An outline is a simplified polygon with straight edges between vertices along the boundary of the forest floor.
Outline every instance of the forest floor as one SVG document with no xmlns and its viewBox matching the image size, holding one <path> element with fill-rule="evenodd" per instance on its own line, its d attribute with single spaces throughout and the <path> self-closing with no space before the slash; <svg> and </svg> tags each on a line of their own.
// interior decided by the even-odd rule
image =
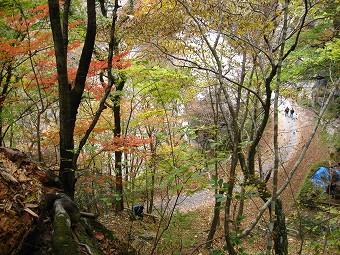
<svg viewBox="0 0 340 255">
<path fill-rule="evenodd" d="M 213 191 L 207 188 L 190 195 L 181 195 L 177 208 L 181 213 L 185 213 L 192 216 L 195 220 L 188 223 L 188 229 L 179 227 L 176 233 L 171 237 L 172 241 L 168 241 L 168 245 L 172 246 L 173 254 L 195 254 L 202 255 L 208 253 L 202 248 L 206 239 L 212 217 L 214 201 Z M 313 130 L 316 116 L 311 110 L 299 106 L 295 103 L 287 100 L 280 106 L 279 121 L 279 133 L 280 155 L 282 164 L 279 171 L 279 186 L 286 180 L 287 174 L 292 168 L 297 160 L 304 145 Z M 317 162 L 328 159 L 328 150 L 327 145 L 322 142 L 318 134 L 316 134 L 305 156 L 294 175 L 289 185 L 281 195 L 284 210 L 286 214 L 287 218 L 294 215 L 299 208 L 296 201 L 296 197 L 305 178 L 311 166 Z M 119 214 L 111 213 L 102 217 L 102 222 L 119 236 L 128 242 L 132 242 L 135 246 L 140 247 L 140 254 L 150 254 L 150 250 L 153 244 L 152 238 L 141 238 L 145 240 L 132 237 L 137 233 L 141 234 L 150 233 L 154 235 L 157 231 L 157 226 L 150 217 L 146 216 L 143 221 L 130 221 L 127 213 Z M 273 134 L 268 131 L 261 145 L 261 151 L 272 159 L 264 163 L 264 172 L 270 170 L 273 160 L 272 154 Z M 266 247 L 263 232 L 258 234 L 258 238 L 253 238 L 251 243 L 244 244 L 249 254 L 257 254 L 261 252 L 265 252 Z M 255 198 L 249 200 L 245 207 L 245 213 L 248 217 L 243 221 L 246 226 L 254 217 L 263 203 Z M 218 247 L 222 247 L 224 242 L 223 235 L 223 226 L 220 226 L 215 236 L 217 240 L 213 243 Z M 289 238 L 291 254 L 295 254 L 299 247 L 299 242 L 293 238 Z M 287 105 L 295 108 L 294 119 L 284 115 L 284 109 Z M 259 223 L 256 231 L 265 229 L 268 222 L 264 221 Z M 178 244 L 173 238 L 182 238 Z M 171 253 L 162 253 L 161 251 L 156 254 L 162 255 Z M 140 245 L 135 243 L 140 241 Z M 254 253 L 248 251 L 252 249 Z M 166 247 L 162 250 L 166 251 Z"/>
<path fill-rule="evenodd" d="M 1 171 L 0 194 L 0 228 L 7 231 L 0 233 L 0 251 L 5 252 L 3 245 L 10 245 L 11 250 L 17 243 L 19 229 L 29 230 L 35 221 L 37 209 L 37 205 L 42 201 L 42 183 L 48 181 L 46 174 L 39 176 L 43 171 L 24 157 L 20 152 L 9 149 L 1 149 L 0 154 Z M 161 255 L 173 254 L 192 255 L 204 255 L 209 254 L 203 248 L 210 226 L 213 214 L 214 196 L 212 189 L 206 188 L 190 195 L 182 195 L 177 202 L 179 213 L 174 213 L 172 222 L 168 227 L 158 245 L 156 254 Z M 279 133 L 280 155 L 282 163 L 279 172 L 279 185 L 285 181 L 288 172 L 293 166 L 298 158 L 303 147 L 313 129 L 316 115 L 310 110 L 299 106 L 294 103 L 287 101 L 280 106 L 279 121 Z M 131 213 L 125 212 L 117 214 L 113 212 L 101 216 L 100 220 L 106 227 L 110 229 L 122 240 L 136 247 L 140 255 L 148 255 L 153 248 L 158 229 L 159 218 L 149 215 L 145 215 L 143 221 L 130 219 Z M 289 185 L 281 196 L 288 224 L 298 211 L 306 210 L 299 207 L 295 199 L 306 176 L 311 166 L 316 163 L 328 159 L 328 147 L 320 138 L 317 133 Z M 251 236 L 247 237 L 242 246 L 246 248 L 247 254 L 256 254 L 265 253 L 266 248 L 264 235 L 268 222 L 264 218 L 253 231 Z M 267 155 L 267 160 L 263 161 L 263 172 L 269 171 L 272 167 L 273 152 L 272 154 L 273 134 L 268 131 L 264 137 L 261 146 L 262 155 Z M 247 200 L 244 213 L 247 217 L 242 221 L 246 227 L 254 217 L 263 203 L 257 198 L 252 198 Z M 224 244 L 222 223 L 215 234 L 214 247 L 221 249 Z M 300 244 L 296 238 L 289 236 L 290 254 L 296 254 Z M 48 255 L 48 248 L 51 240 L 50 229 L 47 230 L 44 241 L 34 245 L 45 247 Z M 285 116 L 283 109 L 287 106 L 295 108 L 295 119 Z M 18 215 L 13 222 L 11 215 Z M 208 181 L 210 173 L 205 173 Z M 47 188 L 46 193 L 54 191 Z M 221 223 L 224 216 L 222 212 Z M 314 254 L 306 252 L 301 254 Z"/>
</svg>

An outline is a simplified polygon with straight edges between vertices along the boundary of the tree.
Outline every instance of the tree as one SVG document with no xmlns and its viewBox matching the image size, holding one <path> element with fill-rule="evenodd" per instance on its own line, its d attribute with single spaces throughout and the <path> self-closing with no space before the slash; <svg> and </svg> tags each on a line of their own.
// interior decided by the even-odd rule
<svg viewBox="0 0 340 255">
<path fill-rule="evenodd" d="M 26 142 L 28 147 L 37 147 L 37 159 L 42 162 L 41 136 L 42 122 L 42 114 L 54 103 L 53 94 L 53 86 L 55 82 L 50 71 L 53 65 L 49 53 L 49 48 L 51 45 L 51 34 L 44 29 L 46 25 L 48 15 L 47 4 L 35 6 L 31 3 L 13 1 L 12 3 L 7 3 L 1 22 L 6 29 L 2 30 L 1 45 L 1 62 L 3 66 L 1 78 L 2 92 L 0 111 L 1 121 L 0 127 L 1 139 L 1 145 L 13 146 L 24 149 Z M 9 134 L 8 130 L 15 130 L 20 124 L 30 128 L 29 122 L 34 123 L 32 125 L 36 132 L 36 136 L 27 137 L 27 135 L 22 133 L 19 137 Z M 9 103 L 16 101 L 16 108 Z M 42 51 L 46 55 L 42 59 Z M 33 151 L 31 156 L 36 156 Z M 6 133 L 9 138 L 11 139 L 6 139 Z M 31 116 L 33 120 L 28 120 Z"/>
<path fill-rule="evenodd" d="M 122 56 L 126 55 L 126 52 L 119 53 L 119 42 L 120 42 L 117 30 L 117 26 L 118 27 L 123 24 L 125 20 L 125 16 L 120 20 L 118 22 L 118 11 L 121 6 L 119 5 L 118 0 L 115 0 L 114 5 L 112 12 L 112 21 L 110 27 L 110 32 L 108 38 L 109 42 L 108 51 L 108 64 L 106 70 L 107 72 L 105 76 L 103 71 L 101 74 L 101 81 L 104 82 L 104 75 L 107 79 L 108 85 L 107 87 L 110 88 L 114 86 L 115 91 L 110 97 L 112 104 L 106 103 L 113 111 L 114 125 L 114 140 L 119 142 L 122 138 L 121 115 L 121 103 L 124 86 L 125 86 L 126 78 L 122 72 L 119 72 L 119 69 L 122 69 L 128 66 L 120 65 L 117 60 L 116 65 L 113 65 L 114 55 L 118 56 L 121 54 Z M 124 209 L 123 190 L 123 167 L 122 165 L 123 153 L 121 149 L 117 148 L 114 153 L 115 157 L 115 161 L 116 189 L 117 195 L 115 198 L 115 205 L 116 211 L 121 211 Z M 101 9 L 104 16 L 108 15 L 107 14 L 107 10 L 105 8 L 105 1 L 101 1 Z M 133 11 L 133 1 L 131 1 L 129 6 Z"/>
<path fill-rule="evenodd" d="M 216 92 L 216 108 L 220 111 L 217 119 L 222 119 L 226 126 L 230 141 L 229 147 L 231 159 L 228 172 L 228 178 L 220 188 L 216 189 L 216 200 L 223 201 L 225 214 L 224 233 L 229 254 L 236 254 L 231 226 L 231 203 L 237 188 L 236 177 L 242 174 L 243 187 L 256 187 L 261 198 L 271 214 L 279 215 L 275 221 L 275 228 L 274 233 L 278 233 L 278 228 L 282 230 L 280 237 L 282 241 L 274 237 L 275 251 L 280 254 L 287 254 L 287 238 L 284 225 L 284 214 L 279 200 L 274 201 L 275 206 L 268 208 L 267 202 L 272 198 L 267 183 L 259 175 L 256 168 L 259 145 L 271 116 L 273 82 L 283 62 L 297 46 L 310 6 L 306 2 L 250 2 L 240 3 L 219 1 L 205 5 L 197 1 L 176 1 L 177 5 L 173 1 L 163 2 L 159 5 L 146 3 L 141 10 L 136 22 L 141 21 L 143 28 L 150 27 L 150 32 L 156 30 L 163 31 L 162 36 L 154 39 L 154 34 L 144 34 L 149 46 L 163 53 L 165 57 L 175 65 L 186 67 L 209 73 L 218 85 Z M 212 240 L 214 233 L 210 233 L 208 243 Z M 241 237 L 250 232 L 245 231 L 237 237 Z M 165 20 L 163 11 L 169 13 Z M 242 217 L 242 207 L 239 213 Z M 219 194 L 221 190 L 225 195 Z"/>
<path fill-rule="evenodd" d="M 143 62 L 138 62 L 127 70 L 129 87 L 127 89 L 126 100 L 130 101 L 130 110 L 128 120 L 125 125 L 125 132 L 147 137 L 148 144 L 145 144 L 145 151 L 142 158 L 143 164 L 141 168 L 143 170 L 134 179 L 139 179 L 139 184 L 143 188 L 147 205 L 147 210 L 150 214 L 153 211 L 155 190 L 163 187 L 157 180 L 164 175 L 164 169 L 170 166 L 161 166 L 163 161 L 167 161 L 166 155 L 171 155 L 170 149 L 171 145 L 176 148 L 181 142 L 185 143 L 184 132 L 179 131 L 184 128 L 181 122 L 185 119 L 184 110 L 191 99 L 195 90 L 192 86 L 194 79 L 191 75 L 183 70 L 154 66 L 146 61 Z"/>
<path fill-rule="evenodd" d="M 71 0 L 66 0 L 63 5 L 62 12 L 58 0 L 48 0 L 49 12 L 54 44 L 57 67 L 59 96 L 60 120 L 60 170 L 59 174 L 64 190 L 70 197 L 74 198 L 76 178 L 76 168 L 74 140 L 74 131 L 77 114 L 85 86 L 86 78 L 88 74 L 95 42 L 96 30 L 96 19 L 95 0 L 87 0 L 87 23 L 86 36 L 74 81 L 69 79 L 68 64 L 68 45 L 69 41 L 68 30 L 69 20 L 71 13 L 70 8 Z"/>
<path fill-rule="evenodd" d="M 49 1 L 50 17 L 54 43 L 58 74 L 59 92 L 60 124 L 60 177 L 66 193 L 74 197 L 76 177 L 75 173 L 80 152 L 99 119 L 101 113 L 105 108 L 106 100 L 109 96 L 113 86 L 116 90 L 112 97 L 114 116 L 114 133 L 115 139 L 120 139 L 121 132 L 120 117 L 120 103 L 121 93 L 125 84 L 125 79 L 123 75 L 112 71 L 126 68 L 119 63 L 121 57 L 127 54 L 118 55 L 118 42 L 116 31 L 119 5 L 117 0 L 114 5 L 112 13 L 112 22 L 110 27 L 109 40 L 109 48 L 107 58 L 107 64 L 102 65 L 100 68 L 107 71 L 107 84 L 106 86 L 103 71 L 100 75 L 100 83 L 105 86 L 105 92 L 101 99 L 97 110 L 89 127 L 80 141 L 79 146 L 75 149 L 74 142 L 74 133 L 78 110 L 82 97 L 85 88 L 86 78 L 89 73 L 90 65 L 95 42 L 96 32 L 96 18 L 95 1 L 88 0 L 87 3 L 87 25 L 85 41 L 82 50 L 74 80 L 69 81 L 68 62 L 68 45 L 69 41 L 68 34 L 69 19 L 71 14 L 70 7 L 70 1 L 65 1 L 63 7 L 63 15 L 60 14 L 58 1 Z M 124 208 L 123 204 L 122 167 L 122 153 L 118 148 L 115 153 L 116 187 L 118 194 L 118 199 L 116 204 L 116 208 L 119 212 Z M 103 14 L 107 14 L 103 5 L 102 8 Z"/>
</svg>

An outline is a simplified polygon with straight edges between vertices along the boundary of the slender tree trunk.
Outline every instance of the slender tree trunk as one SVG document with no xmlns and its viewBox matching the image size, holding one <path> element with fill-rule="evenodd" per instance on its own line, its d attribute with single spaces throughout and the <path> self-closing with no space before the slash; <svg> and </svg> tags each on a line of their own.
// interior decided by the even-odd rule
<svg viewBox="0 0 340 255">
<path fill-rule="evenodd" d="M 235 183 L 236 177 L 236 172 L 235 172 L 238 161 L 238 148 L 239 144 L 237 143 L 238 139 L 235 139 L 233 146 L 234 146 L 233 151 L 233 153 L 231 163 L 229 180 L 228 185 L 226 202 L 225 209 L 224 230 L 225 240 L 226 242 L 229 255 L 235 255 L 237 254 L 234 248 L 234 245 L 230 235 L 230 219 L 231 203 L 233 195 L 233 191 Z M 238 137 L 238 131 L 234 130 L 236 137 Z"/>
<path fill-rule="evenodd" d="M 216 196 L 215 198 L 215 202 L 213 214 L 213 218 L 211 224 L 207 239 L 206 248 L 209 249 L 210 249 L 212 245 L 212 241 L 214 237 L 218 226 L 220 221 L 221 202 Z M 219 190 L 219 192 L 217 187 L 215 190 L 215 194 L 218 194 L 223 195 L 224 191 L 223 190 Z M 216 179 L 215 185 L 217 185 L 217 181 Z"/>
<path fill-rule="evenodd" d="M 1 92 L 0 99 L 0 146 L 3 146 L 4 135 L 3 128 L 3 110 L 4 102 L 6 98 L 9 87 L 9 85 L 12 75 L 12 66 L 9 64 L 6 69 L 7 74 L 6 75 L 6 79 L 3 87 Z M 1 78 L 1 83 L 0 84 L 2 83 L 2 79 Z M 4 77 L 0 77 L 2 78 Z"/>
<path fill-rule="evenodd" d="M 41 112 L 38 112 L 37 121 L 36 131 L 37 133 L 37 143 L 38 157 L 38 161 L 41 162 L 43 161 L 43 159 L 41 147 L 41 134 L 40 130 L 41 122 Z"/>
<path fill-rule="evenodd" d="M 118 148 L 115 152 L 115 164 L 116 184 L 116 188 L 117 196 L 115 200 L 115 208 L 117 212 L 122 211 L 124 210 L 123 187 L 123 173 L 122 158 L 123 154 L 122 150 Z M 121 101 L 121 93 L 123 89 L 125 84 L 125 80 L 121 80 L 116 86 L 116 91 L 113 100 L 114 127 L 114 139 L 118 141 L 116 142 L 121 145 L 121 109 L 120 105 Z"/>
<path fill-rule="evenodd" d="M 224 194 L 224 190 L 221 189 L 223 185 L 219 185 L 218 180 L 219 179 L 218 164 L 219 163 L 215 162 L 214 167 L 215 174 L 215 178 L 214 182 L 215 188 L 214 192 L 215 196 L 215 203 L 213 213 L 213 217 L 208 235 L 207 239 L 206 248 L 209 249 L 211 248 L 213 239 L 217 230 L 218 225 L 220 222 L 220 214 L 222 203 L 217 194 L 221 195 L 220 196 Z M 211 108 L 213 112 L 214 126 L 218 126 L 219 111 L 220 101 L 219 92 L 217 87 L 214 88 L 214 93 L 212 93 L 209 88 L 209 93 L 211 105 Z M 215 149 L 213 149 L 213 157 L 217 157 L 217 154 Z M 215 141 L 217 141 L 217 132 L 213 132 L 215 133 L 214 138 Z M 214 97 L 216 101 L 216 106 L 214 106 Z"/>
<path fill-rule="evenodd" d="M 110 37 L 108 57 L 108 80 L 109 86 L 115 85 L 116 92 L 112 98 L 113 107 L 112 105 L 111 107 L 113 111 L 114 119 L 114 138 L 118 144 L 121 142 L 121 115 L 120 111 L 121 109 L 120 105 L 121 101 L 121 93 L 123 90 L 125 83 L 125 78 L 121 76 L 116 78 L 112 72 L 113 66 L 112 68 L 113 55 L 118 53 L 118 39 L 116 38 L 117 14 L 118 10 L 121 6 L 119 4 L 118 0 L 115 0 L 114 3 L 110 33 Z M 115 189 L 116 187 L 117 197 L 114 204 L 116 211 L 121 211 L 124 209 L 123 190 L 122 158 L 123 152 L 119 149 L 117 149 L 114 154 L 115 154 L 115 164 L 116 184 Z"/>
<path fill-rule="evenodd" d="M 150 197 L 148 198 L 149 204 L 147 208 L 147 212 L 150 213 L 152 213 L 153 209 L 154 196 L 155 190 L 155 184 L 156 166 L 156 161 L 155 157 L 156 149 L 156 145 L 155 147 L 151 141 L 150 145 L 151 157 L 151 174 L 150 193 Z M 147 192 L 149 195 L 149 187 L 145 187 L 147 188 Z M 151 138 L 151 133 L 150 131 L 149 137 Z"/>
<path fill-rule="evenodd" d="M 274 242 L 274 247 L 275 253 L 279 255 L 283 255 L 288 254 L 288 240 L 285 222 L 285 216 L 283 210 L 281 201 L 277 198 L 278 180 L 278 172 L 280 157 L 279 158 L 278 129 L 278 107 L 280 91 L 281 76 L 283 59 L 284 54 L 286 37 L 287 31 L 287 23 L 289 0 L 286 0 L 284 8 L 284 20 L 282 32 L 282 42 L 280 50 L 279 58 L 277 66 L 277 71 L 275 91 L 274 104 L 274 163 L 273 176 L 273 181 L 272 200 L 270 209 L 269 236 L 267 254 L 270 255 L 271 251 L 271 240 L 275 241 Z M 275 216 L 271 214 L 275 211 Z"/>
<path fill-rule="evenodd" d="M 273 237 L 275 254 L 280 255 L 287 255 L 288 253 L 288 242 L 286 225 L 285 220 L 285 215 L 282 207 L 282 203 L 280 199 L 276 199 L 275 210 L 275 214 L 276 218 L 274 222 L 274 226 Z"/>
<path fill-rule="evenodd" d="M 122 172 L 122 152 L 120 151 L 115 151 L 115 164 L 116 182 L 116 188 L 117 196 L 115 200 L 115 207 L 117 212 L 123 211 L 124 207 L 123 191 Z"/>
</svg>

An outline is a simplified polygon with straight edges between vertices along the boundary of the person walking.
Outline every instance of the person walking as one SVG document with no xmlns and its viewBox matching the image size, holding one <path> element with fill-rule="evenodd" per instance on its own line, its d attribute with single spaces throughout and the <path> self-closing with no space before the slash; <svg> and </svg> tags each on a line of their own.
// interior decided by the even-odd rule
<svg viewBox="0 0 340 255">
<path fill-rule="evenodd" d="M 290 112 L 290 116 L 293 120 L 294 119 L 293 114 L 294 116 L 294 112 L 295 112 L 293 108 L 291 108 Z"/>
<path fill-rule="evenodd" d="M 288 105 L 285 109 L 285 116 L 288 116 L 289 110 Z"/>
</svg>

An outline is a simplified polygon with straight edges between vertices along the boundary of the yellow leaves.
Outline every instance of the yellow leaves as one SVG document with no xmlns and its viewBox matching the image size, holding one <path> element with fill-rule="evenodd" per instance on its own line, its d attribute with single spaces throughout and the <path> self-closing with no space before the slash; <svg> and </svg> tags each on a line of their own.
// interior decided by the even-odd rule
<svg viewBox="0 0 340 255">
<path fill-rule="evenodd" d="M 59 130 L 57 125 L 49 124 L 41 133 L 41 135 L 42 143 L 45 144 L 49 145 L 54 144 L 54 145 L 59 144 Z"/>
<path fill-rule="evenodd" d="M 152 12 L 152 8 L 153 10 L 156 3 L 156 1 L 154 0 L 148 0 L 144 1 L 141 1 L 137 4 L 135 9 L 134 16 L 136 18 L 140 18 L 144 15 L 149 13 Z"/>
</svg>

